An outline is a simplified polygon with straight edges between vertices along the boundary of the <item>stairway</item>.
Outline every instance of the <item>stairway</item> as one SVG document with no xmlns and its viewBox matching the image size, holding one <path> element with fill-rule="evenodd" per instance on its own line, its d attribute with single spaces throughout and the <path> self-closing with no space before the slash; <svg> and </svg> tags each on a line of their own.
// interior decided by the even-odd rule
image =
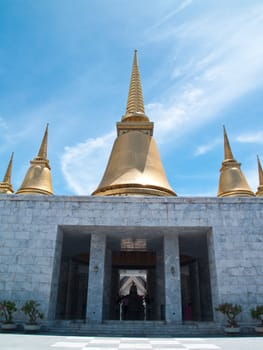
<svg viewBox="0 0 263 350">
<path fill-rule="evenodd" d="M 163 321 L 105 321 L 101 324 L 90 323 L 86 323 L 82 320 L 71 320 L 67 321 L 63 320 L 64 321 L 57 321 L 49 327 L 47 331 L 58 334 L 96 336 L 107 336 L 130 337 L 136 336 L 137 337 L 163 337 L 186 336 L 209 336 L 222 334 L 222 330 L 220 326 L 213 322 L 196 322 L 174 323 L 166 323 Z"/>
</svg>

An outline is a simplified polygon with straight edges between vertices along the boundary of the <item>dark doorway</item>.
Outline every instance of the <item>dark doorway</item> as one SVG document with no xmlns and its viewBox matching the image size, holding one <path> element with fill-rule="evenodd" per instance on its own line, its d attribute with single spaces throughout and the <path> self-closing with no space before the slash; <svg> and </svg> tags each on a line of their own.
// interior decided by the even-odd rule
<svg viewBox="0 0 263 350">
<path fill-rule="evenodd" d="M 207 234 L 194 234 L 180 237 L 180 255 L 181 277 L 182 310 L 183 318 L 184 321 L 209 321 L 213 320 L 212 304 L 211 295 L 210 277 L 208 255 L 207 238 Z"/>
<path fill-rule="evenodd" d="M 87 290 L 88 286 L 89 258 L 90 236 L 78 234 L 73 232 L 64 232 L 63 237 L 62 254 L 61 259 L 58 290 L 56 313 L 56 319 L 86 319 Z"/>
<path fill-rule="evenodd" d="M 163 261 L 161 257 L 163 248 L 162 237 L 157 237 L 153 239 L 148 238 L 144 239 L 137 238 L 135 239 L 128 239 L 110 238 L 107 244 L 108 257 L 106 266 L 107 274 L 105 282 L 104 307 L 104 319 L 125 321 L 126 320 L 161 320 L 161 305 L 163 305 L 164 285 L 162 282 L 163 276 Z M 105 292 L 110 289 L 110 296 Z"/>
<path fill-rule="evenodd" d="M 116 319 L 125 320 L 146 320 L 147 315 L 146 312 L 146 303 L 148 299 L 147 294 L 147 270 L 119 270 L 119 287 L 118 299 L 116 303 L 116 310 L 117 312 Z"/>
</svg>

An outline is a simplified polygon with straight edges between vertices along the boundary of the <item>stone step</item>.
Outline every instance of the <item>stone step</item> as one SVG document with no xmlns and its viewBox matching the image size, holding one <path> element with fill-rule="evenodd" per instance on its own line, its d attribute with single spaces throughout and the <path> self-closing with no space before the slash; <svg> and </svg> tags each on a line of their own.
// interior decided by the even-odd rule
<svg viewBox="0 0 263 350">
<path fill-rule="evenodd" d="M 57 333 L 68 334 L 110 336 L 164 336 L 189 336 L 212 335 L 218 335 L 222 334 L 222 330 L 220 326 L 212 322 L 200 322 L 185 324 L 171 324 L 160 321 L 106 321 L 101 324 L 96 324 L 79 322 L 69 321 L 57 321 L 55 324 L 48 328 L 49 331 Z"/>
</svg>

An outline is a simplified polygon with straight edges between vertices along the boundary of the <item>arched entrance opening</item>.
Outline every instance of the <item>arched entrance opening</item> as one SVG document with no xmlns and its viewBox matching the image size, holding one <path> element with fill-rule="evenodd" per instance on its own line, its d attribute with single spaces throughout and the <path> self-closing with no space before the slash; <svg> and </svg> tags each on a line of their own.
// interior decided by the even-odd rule
<svg viewBox="0 0 263 350">
<path fill-rule="evenodd" d="M 146 308 L 147 296 L 147 270 L 119 270 L 119 293 L 118 298 L 116 301 L 116 313 L 117 311 L 116 319 L 125 320 L 146 320 L 147 318 Z"/>
<path fill-rule="evenodd" d="M 162 237 L 150 238 L 127 238 L 123 239 L 110 237 L 107 242 L 106 275 L 104 289 L 105 287 L 104 302 L 104 320 L 159 320 L 164 319 L 163 306 L 164 302 L 163 263 L 163 246 Z M 110 291 L 110 294 L 106 291 Z"/>
</svg>

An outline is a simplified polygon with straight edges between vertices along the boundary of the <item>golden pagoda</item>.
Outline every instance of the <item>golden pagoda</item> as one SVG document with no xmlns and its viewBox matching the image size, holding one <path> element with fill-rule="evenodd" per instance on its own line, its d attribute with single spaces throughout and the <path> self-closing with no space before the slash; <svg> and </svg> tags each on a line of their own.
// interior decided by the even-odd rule
<svg viewBox="0 0 263 350">
<path fill-rule="evenodd" d="M 156 143 L 153 137 L 153 124 L 146 115 L 144 109 L 144 105 L 137 56 L 137 52 L 135 49 L 126 112 L 121 121 L 117 123 L 117 137 L 114 143 L 108 163 L 103 177 L 98 187 L 92 194 L 99 196 L 121 195 L 152 196 L 174 196 L 176 195 L 170 186 L 166 177 L 159 154 Z"/>
<path fill-rule="evenodd" d="M 47 158 L 47 152 L 48 130 L 48 124 L 45 131 L 45 132 L 38 154 L 30 163 L 30 167 L 27 172 L 23 181 L 22 185 L 16 193 L 19 194 L 39 194 L 52 195 L 53 193 L 52 186 L 52 182 L 49 162 Z"/>
<path fill-rule="evenodd" d="M 0 182 L 0 194 L 2 193 L 6 194 L 10 194 L 14 193 L 14 191 L 12 187 L 11 180 L 12 167 L 13 159 L 13 154 L 12 152 L 11 156 L 6 172 L 4 178 L 2 182 Z"/>
<path fill-rule="evenodd" d="M 257 155 L 258 168 L 259 180 L 259 184 L 256 194 L 256 196 L 260 196 L 259 197 L 263 196 L 263 172 L 259 157 Z"/>
<path fill-rule="evenodd" d="M 233 156 L 232 152 L 227 135 L 225 127 L 224 128 L 224 161 L 222 162 L 222 166 L 220 170 L 220 174 L 218 192 L 218 197 L 237 197 L 254 196 L 254 194 L 250 188 L 245 177 L 240 168 L 241 164 L 236 161 Z"/>
</svg>

